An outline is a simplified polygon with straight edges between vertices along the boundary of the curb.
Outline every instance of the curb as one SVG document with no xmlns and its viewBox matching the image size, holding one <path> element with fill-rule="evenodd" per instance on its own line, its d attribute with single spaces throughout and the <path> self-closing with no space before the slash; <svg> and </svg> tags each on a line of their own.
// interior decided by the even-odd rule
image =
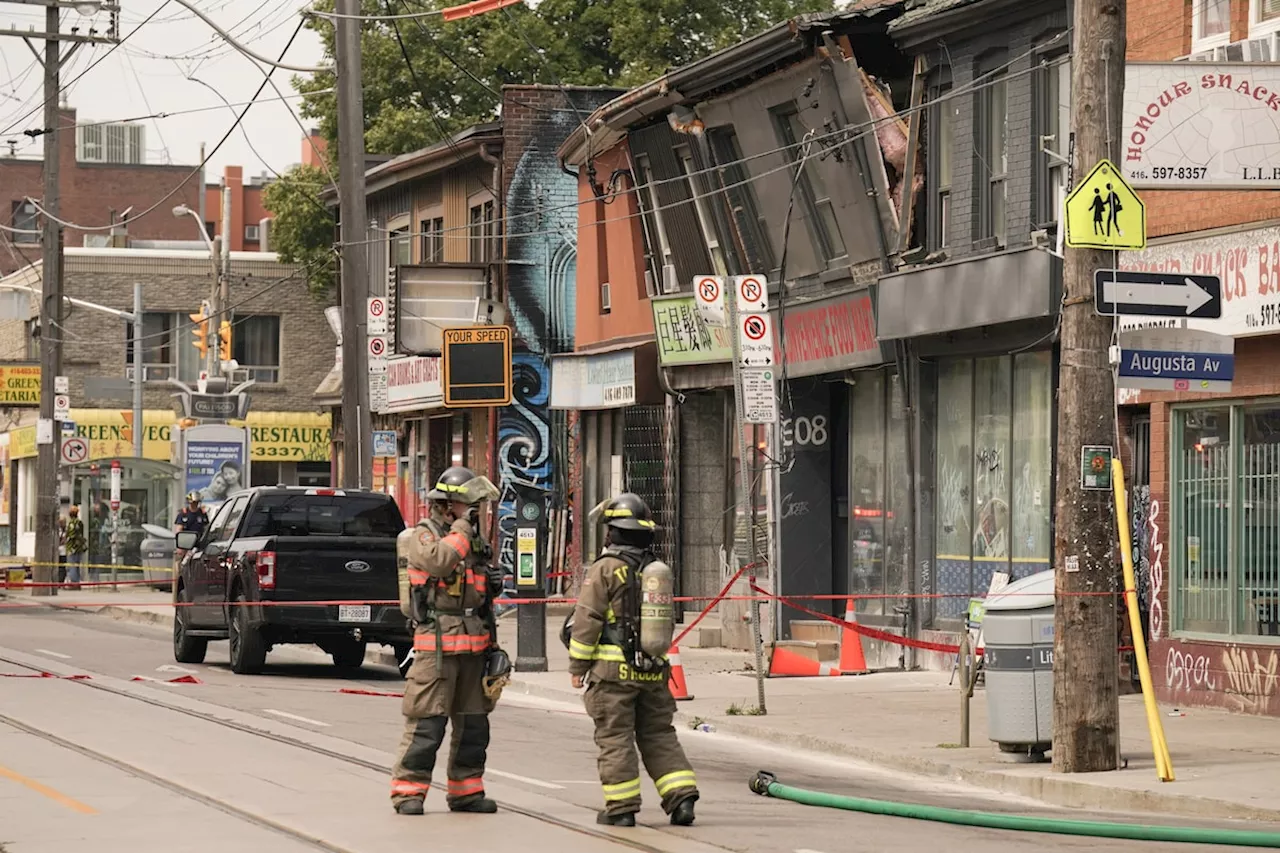
<svg viewBox="0 0 1280 853">
<path fill-rule="evenodd" d="M 737 719 L 717 716 L 713 723 L 718 730 L 779 746 L 787 746 L 850 758 L 891 770 L 967 784 L 997 792 L 1025 797 L 1061 807 L 1094 811 L 1161 814 L 1187 818 L 1243 820 L 1280 823 L 1280 808 L 1257 807 L 1200 796 L 1123 789 L 1077 781 L 1059 775 L 1031 776 L 963 766 L 921 755 L 904 754 L 820 736 L 780 731 Z M 580 700 L 580 691 L 534 685 L 516 677 L 506 689 L 545 699 Z M 697 715 L 678 710 L 673 718 L 678 728 L 688 728 Z"/>
</svg>

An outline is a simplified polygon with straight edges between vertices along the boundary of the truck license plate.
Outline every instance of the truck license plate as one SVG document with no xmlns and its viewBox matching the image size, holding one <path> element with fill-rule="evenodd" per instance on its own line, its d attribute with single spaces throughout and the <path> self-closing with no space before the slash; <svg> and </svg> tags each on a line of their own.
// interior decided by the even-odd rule
<svg viewBox="0 0 1280 853">
<path fill-rule="evenodd" d="M 369 622 L 371 619 L 371 605 L 339 605 L 339 610 L 338 617 L 340 622 Z"/>
</svg>

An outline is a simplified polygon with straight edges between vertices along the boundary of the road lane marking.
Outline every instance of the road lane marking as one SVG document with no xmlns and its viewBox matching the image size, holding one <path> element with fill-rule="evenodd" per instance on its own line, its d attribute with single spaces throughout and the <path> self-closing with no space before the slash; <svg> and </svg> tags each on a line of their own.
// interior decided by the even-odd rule
<svg viewBox="0 0 1280 853">
<path fill-rule="evenodd" d="M 7 778 L 72 810 L 87 815 L 98 814 L 95 809 L 37 781 L 0 766 L 0 777 Z"/>
<path fill-rule="evenodd" d="M 322 727 L 329 727 L 330 724 L 323 722 L 281 711 L 272 709 L 264 709 L 264 712 L 270 714 L 284 718 L 309 724 Z"/>
<path fill-rule="evenodd" d="M 496 776 L 551 790 L 563 790 L 563 786 L 558 784 L 551 783 L 515 774 L 489 768 L 485 770 L 487 774 Z"/>
<path fill-rule="evenodd" d="M 188 674 L 196 674 L 198 671 L 175 665 L 166 664 L 157 667 L 156 672 L 172 672 Z"/>
<path fill-rule="evenodd" d="M 70 660 L 72 656 L 49 650 L 38 648 L 34 650 L 38 653 L 62 659 Z"/>
</svg>

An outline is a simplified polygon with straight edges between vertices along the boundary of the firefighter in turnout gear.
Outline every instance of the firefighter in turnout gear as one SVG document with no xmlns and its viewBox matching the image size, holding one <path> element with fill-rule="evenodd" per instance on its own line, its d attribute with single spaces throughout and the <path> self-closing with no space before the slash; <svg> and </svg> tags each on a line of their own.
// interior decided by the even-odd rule
<svg viewBox="0 0 1280 853">
<path fill-rule="evenodd" d="M 402 710 L 406 724 L 391 784 L 391 799 L 398 814 L 421 815 L 447 724 L 452 728 L 446 802 L 451 811 L 493 813 L 498 806 L 485 796 L 483 777 L 490 734 L 488 720 L 511 668 L 507 655 L 498 649 L 491 600 L 502 592 L 502 573 L 491 565 L 492 549 L 479 533 L 479 505 L 499 496 L 491 481 L 457 465 L 444 471 L 429 494 L 430 516 L 400 534 L 397 544 L 402 608 L 414 625 L 413 662 L 407 675 Z"/>
<path fill-rule="evenodd" d="M 602 514 L 606 529 L 606 547 L 587 572 L 573 613 L 564 633 L 570 653 L 569 670 L 574 687 L 587 687 L 583 703 L 595 723 L 595 740 L 599 748 L 598 765 L 605 805 L 596 822 L 616 826 L 634 826 L 641 803 L 641 783 L 636 747 L 672 824 L 689 827 L 694 821 L 694 804 L 699 796 L 693 770 L 679 742 L 672 720 L 677 707 L 667 683 L 671 673 L 667 658 L 673 631 L 671 568 L 656 560 L 651 549 L 657 526 L 645 501 L 629 492 L 603 502 L 592 511 L 593 521 Z"/>
</svg>

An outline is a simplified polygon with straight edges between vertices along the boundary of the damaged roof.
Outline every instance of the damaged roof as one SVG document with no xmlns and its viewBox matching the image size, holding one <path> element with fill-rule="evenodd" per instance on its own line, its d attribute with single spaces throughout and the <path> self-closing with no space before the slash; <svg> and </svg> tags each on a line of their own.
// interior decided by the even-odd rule
<svg viewBox="0 0 1280 853">
<path fill-rule="evenodd" d="M 561 146 L 560 153 L 565 162 L 575 164 L 585 159 L 589 136 L 593 150 L 605 150 L 625 133 L 625 128 L 641 123 L 650 117 L 740 79 L 763 67 L 809 51 L 812 47 L 803 36 L 811 32 L 821 32 L 847 22 L 870 19 L 902 8 L 904 0 L 855 0 L 841 11 L 804 13 L 780 22 L 758 34 L 686 65 L 670 70 L 655 80 L 635 88 L 593 111 L 585 123 L 578 126 Z"/>
</svg>

